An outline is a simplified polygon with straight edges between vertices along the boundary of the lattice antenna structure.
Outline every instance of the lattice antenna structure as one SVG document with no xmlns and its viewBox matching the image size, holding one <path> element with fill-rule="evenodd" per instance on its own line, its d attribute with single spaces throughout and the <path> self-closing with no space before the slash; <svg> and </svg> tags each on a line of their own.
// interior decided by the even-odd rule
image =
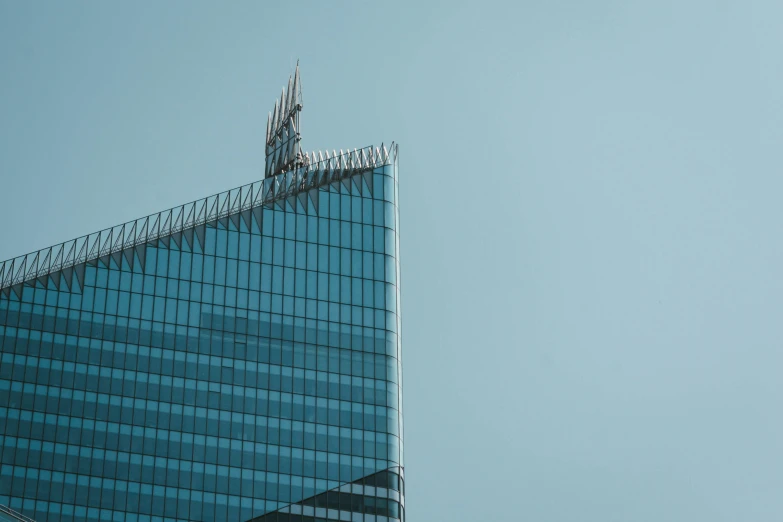
<svg viewBox="0 0 783 522">
<path fill-rule="evenodd" d="M 289 78 L 287 88 L 283 88 L 280 98 L 276 100 L 273 112 L 269 113 L 267 124 L 266 139 L 266 152 L 265 177 L 269 177 L 302 165 L 303 157 L 300 151 L 300 115 L 302 108 L 301 82 L 299 72 L 298 61 L 294 76 Z"/>
</svg>

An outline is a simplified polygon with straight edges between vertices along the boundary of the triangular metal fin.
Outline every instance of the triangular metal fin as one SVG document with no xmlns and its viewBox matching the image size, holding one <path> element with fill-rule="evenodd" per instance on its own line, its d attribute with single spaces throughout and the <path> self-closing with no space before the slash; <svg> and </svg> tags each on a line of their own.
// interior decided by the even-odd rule
<svg viewBox="0 0 783 522">
<path fill-rule="evenodd" d="M 194 228 L 195 234 L 200 246 L 201 250 L 204 251 L 205 249 L 205 225 L 199 225 Z"/>
<path fill-rule="evenodd" d="M 139 260 L 140 268 L 143 271 L 146 266 L 146 244 L 141 244 L 134 247 L 135 257 Z"/>
<path fill-rule="evenodd" d="M 191 226 L 190 228 L 186 228 L 182 233 L 184 240 L 187 244 L 190 249 L 193 250 L 194 248 L 193 240 L 194 238 L 194 230 Z"/>
<path fill-rule="evenodd" d="M 252 209 L 252 214 L 259 231 L 263 230 L 262 225 L 263 208 L 261 206 L 257 206 Z"/>
<path fill-rule="evenodd" d="M 365 171 L 362 176 L 365 184 L 369 190 L 370 197 L 371 195 L 372 197 L 374 193 L 373 186 L 373 172 L 371 171 Z"/>
<path fill-rule="evenodd" d="M 62 275 L 61 284 L 64 282 L 68 289 L 68 291 L 72 291 L 74 289 L 73 278 L 73 267 L 67 267 L 62 270 Z"/>
<path fill-rule="evenodd" d="M 308 191 L 310 204 L 314 210 L 315 215 L 318 215 L 319 211 L 319 192 L 317 189 L 313 189 Z"/>
<path fill-rule="evenodd" d="M 83 289 L 85 278 L 84 280 L 85 272 L 85 263 L 80 263 L 74 266 L 74 275 L 75 275 L 74 279 L 76 280 L 76 284 L 78 284 L 79 290 Z M 74 285 L 71 287 L 73 288 L 76 286 Z"/>
<path fill-rule="evenodd" d="M 229 215 L 230 221 L 234 226 L 234 230 L 239 231 L 240 231 L 240 218 L 239 214 L 235 213 L 233 213 Z"/>
<path fill-rule="evenodd" d="M 133 248 L 124 248 L 122 252 L 125 258 L 131 269 L 133 268 Z"/>
<path fill-rule="evenodd" d="M 351 177 L 353 190 L 352 191 L 354 195 L 361 196 L 363 192 L 362 189 L 362 180 L 361 176 L 357 175 L 352 175 Z"/>
<path fill-rule="evenodd" d="M 287 208 L 291 211 L 295 213 L 297 212 L 296 209 L 296 200 L 295 196 L 290 196 L 286 198 Z"/>
<path fill-rule="evenodd" d="M 243 210 L 240 215 L 246 226 L 248 233 L 251 229 L 251 210 L 247 209 L 248 210 Z"/>
<path fill-rule="evenodd" d="M 301 191 L 298 195 L 299 204 L 301 205 L 302 211 L 303 213 L 307 213 L 307 198 L 308 200 L 307 192 Z"/>
<path fill-rule="evenodd" d="M 49 275 L 49 277 L 55 288 L 56 287 L 59 291 L 60 287 L 60 281 L 61 273 L 59 270 L 52 272 Z"/>
<path fill-rule="evenodd" d="M 116 251 L 111 254 L 111 257 L 114 262 L 115 268 L 119 270 L 123 269 L 122 268 L 122 251 Z"/>
<path fill-rule="evenodd" d="M 120 261 L 121 270 L 124 271 L 132 271 L 132 261 L 129 261 L 124 254 L 121 253 L 120 258 L 119 256 L 121 263 Z"/>
</svg>

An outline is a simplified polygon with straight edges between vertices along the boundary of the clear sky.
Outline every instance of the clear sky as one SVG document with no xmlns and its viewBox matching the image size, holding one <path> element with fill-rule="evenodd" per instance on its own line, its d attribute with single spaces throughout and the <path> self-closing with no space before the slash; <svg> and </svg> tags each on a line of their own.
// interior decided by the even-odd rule
<svg viewBox="0 0 783 522">
<path fill-rule="evenodd" d="M 304 148 L 350 148 L 394 140 L 399 142 L 407 506 L 410 521 L 666 522 L 783 521 L 783 102 L 783 3 L 772 1 L 588 1 L 431 3 L 263 2 L 0 2 L 0 259 L 8 258 L 262 178 L 266 116 L 298 59 L 302 60 Z"/>
</svg>

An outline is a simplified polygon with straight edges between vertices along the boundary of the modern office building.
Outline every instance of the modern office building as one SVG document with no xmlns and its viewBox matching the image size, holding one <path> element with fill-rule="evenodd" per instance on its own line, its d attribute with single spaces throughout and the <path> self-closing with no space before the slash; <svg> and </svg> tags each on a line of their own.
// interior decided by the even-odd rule
<svg viewBox="0 0 783 522">
<path fill-rule="evenodd" d="M 328 153 L 304 153 L 300 148 L 301 89 L 298 66 L 267 124 L 265 179 L 1 263 L 0 271 L 0 505 L 37 521 L 374 521 L 404 520 L 397 182 L 397 147 L 373 147 Z"/>
</svg>

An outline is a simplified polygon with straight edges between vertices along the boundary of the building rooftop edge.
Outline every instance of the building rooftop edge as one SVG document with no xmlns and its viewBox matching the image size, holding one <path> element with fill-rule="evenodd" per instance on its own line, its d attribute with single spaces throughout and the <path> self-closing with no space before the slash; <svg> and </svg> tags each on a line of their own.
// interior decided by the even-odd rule
<svg viewBox="0 0 783 522">
<path fill-rule="evenodd" d="M 111 256 L 121 256 L 122 251 L 160 238 L 192 229 L 200 225 L 259 207 L 266 206 L 328 185 L 396 162 L 398 147 L 393 141 L 389 148 L 371 146 L 333 154 L 319 152 L 303 155 L 307 158 L 297 167 L 251 183 L 121 224 L 0 262 L 0 289 L 7 297 L 11 290 L 20 297 L 22 285 L 43 278 L 44 285 L 49 274 L 100 258 Z"/>
</svg>

